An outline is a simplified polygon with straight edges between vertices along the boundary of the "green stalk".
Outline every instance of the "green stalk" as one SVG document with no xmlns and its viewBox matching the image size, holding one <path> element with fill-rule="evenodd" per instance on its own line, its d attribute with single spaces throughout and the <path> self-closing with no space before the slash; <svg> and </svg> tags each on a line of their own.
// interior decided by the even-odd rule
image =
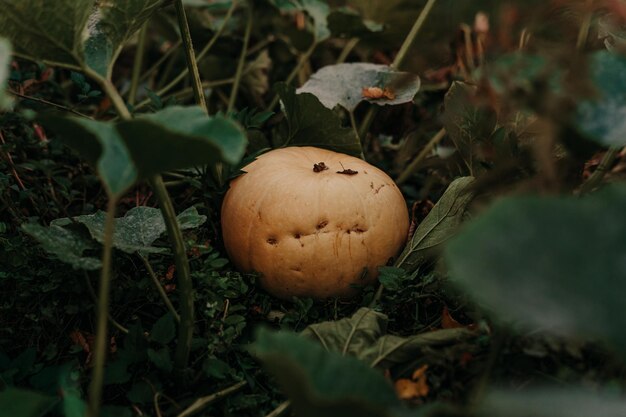
<svg viewBox="0 0 626 417">
<path fill-rule="evenodd" d="M 178 337 L 174 363 L 175 368 L 182 371 L 187 365 L 192 340 L 194 313 L 193 286 L 190 275 L 189 264 L 181 232 L 171 200 L 161 176 L 157 174 L 149 182 L 154 192 L 160 207 L 172 246 L 177 272 L 177 282 L 180 293 L 180 315 L 181 321 L 179 327 Z M 132 117 L 118 91 L 111 82 L 91 72 L 90 75 L 99 82 L 111 100 L 121 119 L 130 120 Z"/>
<path fill-rule="evenodd" d="M 151 265 L 148 259 L 139 253 L 136 253 L 142 261 L 158 292 L 167 308 L 173 316 L 178 323 L 180 323 L 180 317 L 170 300 L 165 291 Z"/>
<path fill-rule="evenodd" d="M 427 157 L 429 152 L 445 137 L 446 131 L 443 127 L 426 145 L 409 165 L 405 169 L 401 174 L 396 181 L 396 185 L 400 185 L 407 181 L 411 176 L 417 169 L 423 160 Z"/>
<path fill-rule="evenodd" d="M 408 35 L 406 37 L 402 45 L 391 66 L 396 69 L 400 69 L 404 63 L 408 52 L 410 48 L 416 39 L 418 34 L 437 0 L 428 0 L 428 1 L 420 13 Z M 374 105 L 369 107 L 369 109 L 363 121 L 359 130 L 361 137 L 365 137 L 378 110 L 378 106 Z"/>
<path fill-rule="evenodd" d="M 140 31 L 139 36 L 136 53 L 132 73 L 131 84 L 128 99 L 129 104 L 133 105 L 135 102 L 139 84 L 139 81 L 143 64 L 143 60 L 144 56 L 146 43 L 148 23 L 146 21 L 143 25 Z"/>
<path fill-rule="evenodd" d="M 223 32 L 228 22 L 232 16 L 237 4 L 237 1 L 233 1 L 231 6 L 227 12 L 225 16 L 221 26 L 215 33 L 210 40 L 205 46 L 198 54 L 196 58 L 196 62 L 201 61 L 206 55 Z M 156 92 L 159 97 L 168 92 L 181 81 L 183 80 L 185 76 L 189 73 L 189 68 L 186 68 L 171 81 L 161 89 Z"/>
<path fill-rule="evenodd" d="M 102 265 L 97 306 L 96 333 L 93 350 L 94 354 L 94 364 L 92 378 L 89 388 L 89 398 L 87 408 L 87 417 L 99 417 L 103 388 L 104 370 L 107 353 L 109 305 L 113 240 L 113 235 L 115 224 L 115 215 L 117 199 L 111 197 L 108 203 L 105 223 L 102 259 Z"/>
<path fill-rule="evenodd" d="M 247 13 L 247 20 L 244 37 L 244 41 L 242 49 L 240 55 L 236 72 L 234 79 L 235 80 L 232 87 L 227 109 L 227 114 L 229 114 L 234 110 L 238 91 L 245 63 L 245 59 L 248 48 L 252 25 L 252 3 L 248 6 Z"/>
<path fill-rule="evenodd" d="M 587 0 L 586 5 L 586 13 L 581 25 L 578 35 L 576 48 L 580 51 L 583 50 L 587 42 L 588 36 L 592 21 L 593 15 L 593 6 L 594 0 Z"/>
<path fill-rule="evenodd" d="M 178 278 L 178 288 L 180 296 L 180 323 L 178 329 L 178 337 L 176 349 L 174 357 L 174 368 L 180 372 L 187 367 L 192 340 L 194 321 L 194 302 L 193 285 L 190 276 L 190 269 L 182 234 L 177 220 L 175 211 L 171 200 L 161 176 L 155 176 L 149 181 L 157 199 L 165 222 L 168 235 L 174 251 L 174 255 L 176 270 Z"/>
<path fill-rule="evenodd" d="M 191 71 L 191 79 L 196 103 L 208 114 L 208 110 L 202 86 L 202 82 L 199 73 L 189 27 L 184 7 L 182 0 L 175 0 L 174 2 L 179 26 L 184 47 L 187 64 L 187 68 Z"/>
</svg>

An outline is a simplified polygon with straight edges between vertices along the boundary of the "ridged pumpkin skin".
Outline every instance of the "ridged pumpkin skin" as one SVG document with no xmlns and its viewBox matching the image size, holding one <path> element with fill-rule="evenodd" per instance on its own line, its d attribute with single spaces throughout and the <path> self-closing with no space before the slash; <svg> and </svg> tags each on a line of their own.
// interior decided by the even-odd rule
<svg viewBox="0 0 626 417">
<path fill-rule="evenodd" d="M 260 273 L 262 286 L 269 292 L 279 298 L 289 299 L 293 296 L 323 299 L 336 296 L 347 297 L 355 294 L 352 284 L 363 285 L 373 282 L 378 274 L 377 269 L 397 254 L 405 242 L 409 220 L 405 200 L 392 179 L 379 169 L 359 159 L 347 155 L 313 147 L 290 147 L 269 151 L 242 169 L 246 173 L 233 180 L 223 202 L 221 217 L 224 243 L 231 260 L 240 271 Z M 359 172 L 351 175 L 337 173 L 345 169 Z M 326 170 L 314 169 L 314 164 L 324 163 Z"/>
</svg>

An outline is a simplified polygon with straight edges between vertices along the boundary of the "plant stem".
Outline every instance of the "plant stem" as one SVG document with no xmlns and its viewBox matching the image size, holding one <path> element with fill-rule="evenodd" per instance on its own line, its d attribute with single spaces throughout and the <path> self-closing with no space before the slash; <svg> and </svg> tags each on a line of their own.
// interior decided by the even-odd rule
<svg viewBox="0 0 626 417">
<path fill-rule="evenodd" d="M 128 99 L 129 104 L 133 105 L 135 102 L 139 84 L 139 81 L 143 64 L 143 60 L 144 56 L 147 36 L 148 22 L 145 22 L 140 30 L 136 53 L 132 72 L 131 83 Z"/>
<path fill-rule="evenodd" d="M 586 181 L 582 185 L 579 191 L 579 194 L 582 195 L 586 194 L 594 190 L 601 182 L 608 171 L 610 167 L 615 161 L 620 152 L 620 148 L 611 148 L 606 152 L 601 161 L 596 169 Z"/>
<path fill-rule="evenodd" d="M 417 169 L 421 163 L 427 156 L 432 149 L 444 138 L 446 134 L 446 130 L 442 128 L 430 140 L 426 145 L 415 158 L 404 170 L 401 174 L 396 181 L 396 185 L 400 185 L 407 181 L 411 176 Z"/>
<path fill-rule="evenodd" d="M 337 59 L 336 64 L 340 64 L 345 62 L 350 53 L 356 46 L 360 40 L 359 38 L 355 37 L 352 38 L 348 40 L 348 41 L 342 50 L 338 58 Z"/>
<path fill-rule="evenodd" d="M 206 55 L 223 32 L 235 9 L 238 1 L 233 1 L 223 20 L 222 24 L 202 50 L 198 54 L 196 58 L 196 62 L 201 61 Z M 187 67 L 171 81 L 157 92 L 157 95 L 161 96 L 169 91 L 181 81 L 189 73 L 189 69 Z"/>
<path fill-rule="evenodd" d="M 203 89 L 226 85 L 227 85 L 235 81 L 233 78 L 226 78 L 228 79 L 223 79 L 211 81 L 205 81 L 202 83 Z M 169 98 L 174 97 L 178 99 L 183 98 L 189 95 L 189 94 L 193 95 L 193 88 L 189 87 L 176 92 L 166 96 L 162 97 L 163 101 L 167 101 Z M 139 110 L 151 103 L 151 99 L 145 99 L 136 105 L 134 108 L 135 111 Z M 162 95 L 157 93 L 160 97 Z"/>
<path fill-rule="evenodd" d="M 92 378 L 89 388 L 89 399 L 87 407 L 87 417 L 99 417 L 100 408 L 103 388 L 104 370 L 107 355 L 108 329 L 107 323 L 109 315 L 109 302 L 112 258 L 113 238 L 115 224 L 116 198 L 110 198 L 108 202 L 104 231 L 104 236 L 102 258 L 102 266 L 97 304 L 96 333 L 93 350 L 94 354 L 94 364 Z"/>
<path fill-rule="evenodd" d="M 150 263 L 147 258 L 138 253 L 138 255 L 143 262 L 159 294 L 163 300 L 165 304 L 168 309 L 172 314 L 177 322 L 180 323 L 180 317 L 170 300 L 165 291 L 163 287 L 159 281 Z"/>
<path fill-rule="evenodd" d="M 245 59 L 248 48 L 252 25 L 252 3 L 251 1 L 247 9 L 247 21 L 244 36 L 244 41 L 240 55 L 236 72 L 234 79 L 235 80 L 232 87 L 227 109 L 227 114 L 229 114 L 234 110 L 238 91 L 245 63 Z"/>
<path fill-rule="evenodd" d="M 241 381 L 225 389 L 213 394 L 203 397 L 196 399 L 193 403 L 176 417 L 188 417 L 199 412 L 204 408 L 214 402 L 241 389 L 242 388 L 247 385 L 247 381 Z"/>
<path fill-rule="evenodd" d="M 93 300 L 96 304 L 96 314 L 97 312 L 97 308 L 98 298 L 92 285 L 89 276 L 86 271 L 83 271 L 88 290 Z M 108 319 L 112 325 L 124 334 L 128 334 L 129 330 L 114 319 L 109 312 Z"/>
<path fill-rule="evenodd" d="M 314 40 L 310 47 L 301 55 L 296 65 L 285 81 L 286 84 L 290 84 L 296 76 L 304 64 L 308 61 L 318 44 L 316 39 Z M 277 105 L 279 100 L 279 96 L 275 95 L 267 110 L 272 110 Z"/>
<path fill-rule="evenodd" d="M 578 35 L 576 47 L 579 51 L 583 50 L 586 44 L 593 17 L 593 6 L 594 0 L 587 0 L 585 10 L 586 8 L 586 13 L 581 25 Z"/>
<path fill-rule="evenodd" d="M 404 63 L 408 52 L 415 40 L 425 21 L 437 0 L 428 0 L 426 4 L 420 13 L 408 35 L 406 37 L 391 66 L 395 69 L 400 69 Z M 378 106 L 375 105 L 370 107 L 363 121 L 359 130 L 361 137 L 365 137 L 378 110 Z"/>
<path fill-rule="evenodd" d="M 175 53 L 178 48 L 183 42 L 179 40 L 167 50 L 153 65 L 140 76 L 139 81 L 144 81 L 152 75 L 173 53 Z"/>
<path fill-rule="evenodd" d="M 180 372 L 184 370 L 187 366 L 193 333 L 194 321 L 194 303 L 193 284 L 191 280 L 188 260 L 182 235 L 172 202 L 163 181 L 162 176 L 155 176 L 149 181 L 157 199 L 164 219 L 168 235 L 174 252 L 174 256 L 177 275 L 177 283 L 180 296 L 180 323 L 178 329 L 178 337 L 176 349 L 174 356 L 174 368 Z"/>
<path fill-rule="evenodd" d="M 203 91 L 202 84 L 197 64 L 189 27 L 184 7 L 182 0 L 174 0 L 174 2 L 183 44 L 185 49 L 185 54 L 187 63 L 187 67 L 191 72 L 191 79 L 196 103 L 208 114 L 208 110 Z"/>
<path fill-rule="evenodd" d="M 291 406 L 291 402 L 288 400 L 280 404 L 278 407 L 264 417 L 278 417 L 284 413 Z"/>
</svg>

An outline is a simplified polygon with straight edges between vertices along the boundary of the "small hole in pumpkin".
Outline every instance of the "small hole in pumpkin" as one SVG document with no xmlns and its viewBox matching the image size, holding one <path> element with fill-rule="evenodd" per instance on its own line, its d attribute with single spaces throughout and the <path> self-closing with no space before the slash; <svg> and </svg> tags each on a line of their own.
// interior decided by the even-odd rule
<svg viewBox="0 0 626 417">
<path fill-rule="evenodd" d="M 319 222 L 316 227 L 319 231 L 320 230 L 324 228 L 328 225 L 329 222 L 325 220 L 320 222 Z"/>
<path fill-rule="evenodd" d="M 269 238 L 265 241 L 269 244 L 272 245 L 277 245 L 278 242 L 277 239 L 273 238 Z"/>
<path fill-rule="evenodd" d="M 296 233 L 292 236 L 296 239 L 300 239 L 301 238 L 301 234 L 300 233 Z"/>
</svg>

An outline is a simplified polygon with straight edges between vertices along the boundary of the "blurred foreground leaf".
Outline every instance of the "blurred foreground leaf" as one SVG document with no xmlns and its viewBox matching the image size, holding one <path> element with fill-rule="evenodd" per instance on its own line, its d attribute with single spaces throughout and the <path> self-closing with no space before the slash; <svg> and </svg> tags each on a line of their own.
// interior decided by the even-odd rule
<svg viewBox="0 0 626 417">
<path fill-rule="evenodd" d="M 8 417 L 44 417 L 60 400 L 58 397 L 46 395 L 39 393 L 10 387 L 0 392 L 0 415 Z"/>
<path fill-rule="evenodd" d="M 585 198 L 563 197 L 512 197 L 501 200 L 465 228 L 447 247 L 445 257 L 450 270 L 451 279 L 499 318 L 518 321 L 526 326 L 551 331 L 561 335 L 600 337 L 612 343 L 626 358 L 626 316 L 623 311 L 626 288 L 626 216 L 626 185 L 614 185 Z"/>
<path fill-rule="evenodd" d="M 326 351 L 316 343 L 292 333 L 261 331 L 253 347 L 253 353 L 258 357 L 269 372 L 274 375 L 283 391 L 289 398 L 297 415 L 301 417 L 317 417 L 321 416 L 334 417 L 377 417 L 389 415 L 387 410 L 400 405 L 393 389 L 382 373 L 370 368 L 364 363 L 354 358 L 341 356 L 337 353 Z"/>
</svg>

